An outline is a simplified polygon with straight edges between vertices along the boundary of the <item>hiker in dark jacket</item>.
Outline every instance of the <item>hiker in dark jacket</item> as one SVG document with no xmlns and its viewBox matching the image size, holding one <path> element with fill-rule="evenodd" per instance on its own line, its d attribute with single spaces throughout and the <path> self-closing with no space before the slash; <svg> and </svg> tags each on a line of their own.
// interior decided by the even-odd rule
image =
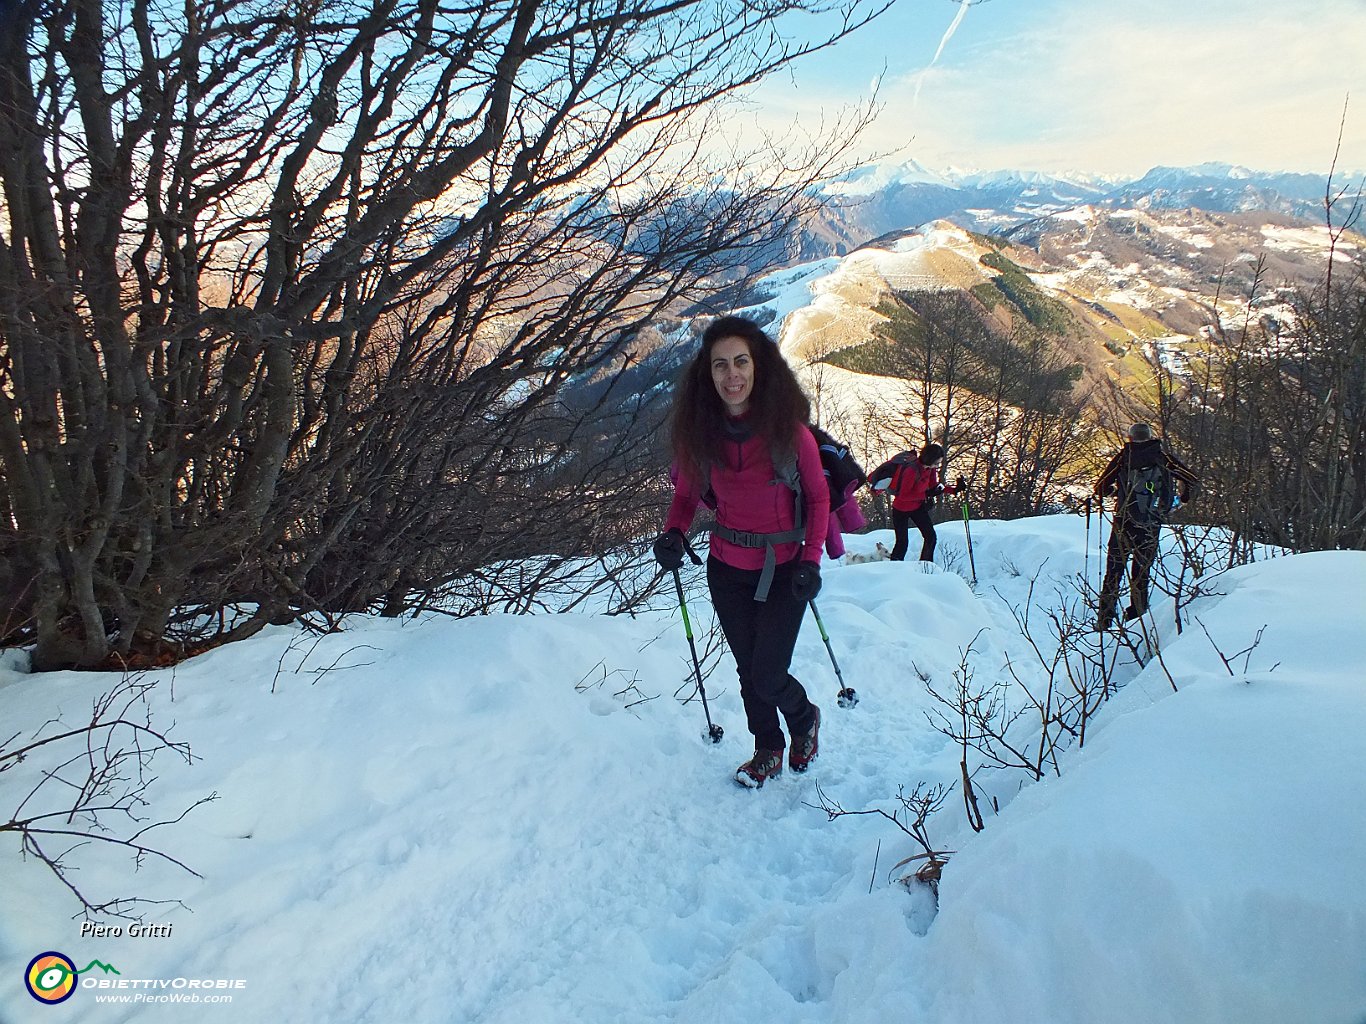
<svg viewBox="0 0 1366 1024">
<path fill-rule="evenodd" d="M 755 746 L 754 756 L 737 770 L 736 781 L 755 789 L 782 771 L 785 743 L 782 720 L 792 738 L 787 760 L 792 771 L 804 771 L 817 754 L 820 712 L 788 669 L 807 603 L 815 597 L 821 585 L 819 565 L 829 517 L 828 491 L 816 441 L 807 426 L 811 405 L 777 346 L 754 322 L 738 316 L 715 320 L 704 333 L 700 350 L 684 371 L 674 399 L 672 441 L 677 474 L 675 494 L 653 554 L 666 571 L 681 567 L 686 534 L 702 496 L 710 489 L 716 502 L 706 573 L 712 602 L 737 666 L 741 695 Z M 800 510 L 794 490 L 780 479 L 780 466 L 790 470 L 794 458 L 801 491 Z"/>
<path fill-rule="evenodd" d="M 1165 502 L 1153 501 L 1160 509 L 1152 513 L 1136 502 L 1133 491 L 1135 479 L 1145 467 L 1165 466 L 1180 503 L 1190 503 L 1198 480 L 1188 467 L 1165 448 L 1161 439 L 1154 437 L 1150 425 L 1136 422 L 1128 432 L 1129 440 L 1113 456 L 1096 482 L 1093 494 L 1102 500 L 1109 494 L 1117 494 L 1113 522 L 1107 550 L 1106 569 L 1100 595 L 1097 629 L 1103 631 L 1111 628 L 1116 614 L 1120 584 L 1126 564 L 1130 564 L 1129 605 L 1123 614 L 1126 621 L 1142 615 L 1148 608 L 1149 575 L 1157 554 Z"/>
<path fill-rule="evenodd" d="M 937 467 L 945 454 L 942 445 L 932 442 L 925 445 L 918 456 L 898 466 L 892 478 L 889 490 L 893 496 L 892 509 L 892 523 L 895 535 L 895 542 L 890 558 L 897 561 L 904 560 L 909 544 L 909 524 L 915 523 L 923 538 L 919 561 L 933 562 L 937 538 L 931 518 L 933 498 L 943 493 L 954 494 L 959 490 L 956 485 L 940 485 Z"/>
</svg>

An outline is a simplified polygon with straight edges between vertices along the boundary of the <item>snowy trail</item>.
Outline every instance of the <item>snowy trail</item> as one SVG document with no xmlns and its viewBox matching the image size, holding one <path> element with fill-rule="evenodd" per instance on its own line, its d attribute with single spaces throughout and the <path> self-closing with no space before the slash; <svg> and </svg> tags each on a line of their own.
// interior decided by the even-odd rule
<svg viewBox="0 0 1366 1024">
<path fill-rule="evenodd" d="M 423 805 L 443 809 L 435 827 L 450 828 L 449 844 L 480 852 L 476 858 L 392 865 L 409 877 L 392 885 L 399 893 L 425 888 L 426 906 L 412 905 L 373 935 L 379 950 L 352 986 L 340 985 L 322 1008 L 324 1019 L 358 1019 L 375 1012 L 369 994 L 403 985 L 414 961 L 424 964 L 431 992 L 419 1000 L 416 1018 L 501 1022 L 563 1019 L 569 1006 L 588 1021 L 714 1020 L 721 1006 L 758 993 L 793 1019 L 832 1019 L 827 1004 L 846 957 L 828 955 L 830 925 L 811 914 L 846 888 L 853 864 L 870 873 L 878 837 L 886 839 L 883 872 L 903 854 L 873 819 L 846 818 L 831 824 L 816 806 L 816 782 L 852 810 L 887 800 L 889 779 L 930 771 L 947 741 L 926 726 L 919 684 L 908 671 L 911 657 L 933 665 L 906 634 L 907 623 L 932 621 L 950 650 L 956 632 L 964 645 L 982 624 L 969 618 L 947 629 L 952 609 L 977 603 L 961 579 L 950 574 L 923 575 L 906 587 L 906 567 L 883 563 L 830 572 L 823 615 L 842 624 L 860 607 L 869 609 L 835 639 L 866 694 L 856 710 L 835 707 L 833 672 L 817 636 L 805 636 L 796 668 L 824 709 L 823 754 L 806 777 L 787 774 L 753 794 L 734 785 L 730 775 L 750 749 L 728 661 L 712 677 L 714 716 L 727 727 L 722 745 L 703 742 L 700 705 L 648 704 L 638 720 L 620 712 L 581 719 L 584 697 L 571 694 L 568 678 L 497 682 L 508 705 L 535 707 L 519 747 L 486 752 L 508 767 L 469 771 L 424 794 Z M 639 647 L 657 628 L 621 622 L 598 638 L 615 653 Z M 666 664 L 665 682 L 678 675 L 680 637 L 669 632 L 652 646 Z M 476 725 L 489 697 L 474 693 L 449 712 Z M 888 662 L 874 673 L 863 664 L 862 649 L 876 650 Z M 535 961 L 509 961 L 506 951 L 521 945 L 538 951 Z M 400 955 L 415 934 L 425 937 L 419 957 Z M 861 607 L 845 599 L 846 586 L 864 593 Z M 597 693 L 588 703 L 602 712 L 607 697 Z M 496 804 L 483 790 L 496 784 Z"/>
</svg>

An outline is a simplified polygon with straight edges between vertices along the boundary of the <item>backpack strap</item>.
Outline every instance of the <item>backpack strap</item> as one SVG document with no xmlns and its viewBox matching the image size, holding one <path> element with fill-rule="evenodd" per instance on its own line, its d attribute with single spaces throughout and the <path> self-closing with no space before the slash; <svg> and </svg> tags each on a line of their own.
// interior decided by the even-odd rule
<svg viewBox="0 0 1366 1024">
<path fill-rule="evenodd" d="M 918 486 L 923 474 L 921 466 L 917 459 L 912 458 L 900 464 L 895 472 L 889 492 L 895 497 L 899 495 L 902 486 L 908 483 L 906 476 L 908 472 L 912 474 L 909 484 L 913 487 Z"/>
<path fill-rule="evenodd" d="M 795 453 L 789 453 L 783 458 L 774 457 L 775 477 L 769 482 L 775 486 L 786 486 L 795 493 L 794 526 L 789 530 L 770 533 L 758 533 L 735 530 L 714 520 L 708 528 L 712 534 L 740 547 L 765 549 L 764 561 L 755 597 L 756 601 L 763 602 L 767 600 L 776 568 L 776 545 L 801 542 L 805 540 L 804 510 L 800 481 Z"/>
</svg>

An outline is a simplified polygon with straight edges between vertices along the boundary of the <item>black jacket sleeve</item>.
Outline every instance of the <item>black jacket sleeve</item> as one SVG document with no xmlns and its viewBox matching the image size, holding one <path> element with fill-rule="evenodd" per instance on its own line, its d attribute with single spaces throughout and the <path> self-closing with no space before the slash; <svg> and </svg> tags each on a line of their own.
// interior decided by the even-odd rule
<svg viewBox="0 0 1366 1024">
<path fill-rule="evenodd" d="M 1199 479 L 1184 462 L 1164 447 L 1163 451 L 1168 468 L 1172 475 L 1178 482 L 1178 494 L 1182 502 L 1188 502 L 1197 494 L 1199 487 Z"/>
<path fill-rule="evenodd" d="M 1120 448 L 1112 457 L 1095 484 L 1094 494 L 1099 497 L 1104 497 L 1115 489 L 1125 453 L 1126 448 Z"/>
</svg>

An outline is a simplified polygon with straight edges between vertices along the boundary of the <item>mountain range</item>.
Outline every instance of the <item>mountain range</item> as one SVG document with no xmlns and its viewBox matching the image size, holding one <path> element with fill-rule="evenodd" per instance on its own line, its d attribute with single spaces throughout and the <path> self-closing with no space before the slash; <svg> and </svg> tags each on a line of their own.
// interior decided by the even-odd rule
<svg viewBox="0 0 1366 1024">
<path fill-rule="evenodd" d="M 942 219 L 977 232 L 1003 234 L 1026 222 L 1083 205 L 1105 210 L 1200 210 L 1216 213 L 1273 213 L 1322 223 L 1328 175 L 1285 172 L 1264 172 L 1224 163 L 1205 163 L 1190 167 L 1156 167 L 1133 179 L 1076 172 L 1059 174 L 1010 170 L 986 172 L 932 171 L 912 161 L 904 164 L 863 166 L 831 180 L 823 187 L 824 208 L 807 222 L 797 243 L 799 261 L 844 254 L 887 233 Z M 1360 180 L 1360 176 L 1337 176 L 1338 183 Z"/>
</svg>

